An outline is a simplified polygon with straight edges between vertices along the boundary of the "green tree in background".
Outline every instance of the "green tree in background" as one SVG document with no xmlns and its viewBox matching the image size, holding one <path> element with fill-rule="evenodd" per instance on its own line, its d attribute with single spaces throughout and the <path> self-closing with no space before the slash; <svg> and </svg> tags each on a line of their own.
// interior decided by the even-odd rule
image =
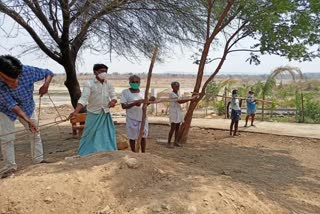
<svg viewBox="0 0 320 214">
<path fill-rule="evenodd" d="M 198 104 L 205 95 L 206 89 L 208 85 L 220 71 L 229 54 L 236 52 L 250 52 L 250 61 L 257 64 L 259 59 L 257 53 L 264 54 L 274 54 L 292 59 L 301 60 L 311 60 L 319 55 L 318 51 L 309 50 L 310 45 L 319 44 L 320 40 L 319 28 L 320 20 L 320 2 L 313 0 L 305 1 L 295 0 L 208 0 L 203 2 L 202 7 L 198 7 L 199 13 L 204 18 L 203 24 L 207 28 L 202 43 L 200 59 L 194 61 L 199 65 L 198 67 L 196 83 L 194 87 L 194 94 L 199 94 L 198 98 L 191 101 L 185 117 L 185 121 L 182 125 L 179 133 L 178 140 L 182 143 L 186 142 L 192 119 L 193 112 Z M 209 78 L 204 80 L 204 70 L 208 63 L 214 60 L 217 62 L 212 67 L 213 71 Z M 256 41 L 247 48 L 237 46 L 243 40 L 248 37 L 252 38 Z M 208 56 L 210 52 L 216 51 L 217 45 L 223 49 L 221 56 L 212 59 Z"/>
</svg>

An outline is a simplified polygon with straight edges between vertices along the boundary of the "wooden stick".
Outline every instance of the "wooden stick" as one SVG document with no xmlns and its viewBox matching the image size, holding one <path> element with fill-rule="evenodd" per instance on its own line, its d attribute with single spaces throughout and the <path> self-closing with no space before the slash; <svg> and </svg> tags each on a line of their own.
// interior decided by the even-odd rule
<svg viewBox="0 0 320 214">
<path fill-rule="evenodd" d="M 185 101 L 190 101 L 199 96 L 191 96 L 193 97 L 189 97 L 175 98 L 161 98 L 157 100 L 153 101 L 148 101 L 149 104 L 153 104 L 165 102 L 170 102 Z"/>
<path fill-rule="evenodd" d="M 42 127 L 50 125 L 50 127 L 56 125 L 60 124 L 61 123 L 68 121 L 66 120 L 59 120 L 61 121 L 52 122 L 44 124 L 38 126 L 38 128 Z M 0 137 L 6 136 L 9 135 L 18 133 L 23 132 L 28 132 L 28 130 L 26 129 L 22 129 L 17 131 L 16 131 L 0 135 Z M 44 128 L 40 129 L 42 130 Z M 48 127 L 44 127 L 46 128 Z M 29 132 L 28 134 L 30 134 Z"/>
<path fill-rule="evenodd" d="M 142 118 L 139 135 L 135 145 L 135 152 L 139 152 L 140 148 L 140 142 L 141 142 L 144 131 L 144 128 L 146 120 L 147 103 L 144 103 L 142 109 L 143 113 Z M 145 91 L 145 95 L 144 99 L 147 100 L 148 100 L 148 96 L 151 80 L 153 67 L 155 62 L 158 51 L 158 47 L 155 47 L 154 51 L 150 65 L 148 73 L 146 87 Z"/>
</svg>

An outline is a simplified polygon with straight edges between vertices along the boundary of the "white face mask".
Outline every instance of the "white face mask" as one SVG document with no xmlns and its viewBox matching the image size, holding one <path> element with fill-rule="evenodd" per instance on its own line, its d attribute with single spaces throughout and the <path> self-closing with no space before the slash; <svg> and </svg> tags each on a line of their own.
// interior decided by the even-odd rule
<svg viewBox="0 0 320 214">
<path fill-rule="evenodd" d="M 105 72 L 101 72 L 103 73 L 98 74 L 99 79 L 104 80 L 107 78 L 107 73 Z"/>
</svg>

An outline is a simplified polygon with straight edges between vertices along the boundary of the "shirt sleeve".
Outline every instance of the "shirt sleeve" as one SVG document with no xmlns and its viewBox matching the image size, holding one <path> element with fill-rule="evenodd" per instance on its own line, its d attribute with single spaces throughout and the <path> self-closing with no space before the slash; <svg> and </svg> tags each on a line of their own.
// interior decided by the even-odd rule
<svg viewBox="0 0 320 214">
<path fill-rule="evenodd" d="M 47 69 L 42 69 L 37 67 L 29 66 L 23 66 L 23 69 L 28 72 L 31 77 L 32 75 L 33 81 L 34 82 L 36 82 L 42 80 L 46 77 L 50 75 L 53 75 L 53 72 Z"/>
<path fill-rule="evenodd" d="M 128 99 L 126 95 L 126 90 L 123 90 L 121 94 L 120 103 L 127 103 L 128 101 Z"/>
<path fill-rule="evenodd" d="M 87 105 L 89 97 L 91 93 L 91 86 L 90 81 L 87 81 L 83 88 L 83 90 L 80 98 L 78 102 L 78 103 L 83 105 L 83 106 Z"/>
<path fill-rule="evenodd" d="M 11 95 L 7 93 L 0 93 L 0 102 L 3 103 L 4 106 L 10 111 L 12 111 L 13 108 L 18 105 L 17 101 L 15 101 Z"/>
</svg>

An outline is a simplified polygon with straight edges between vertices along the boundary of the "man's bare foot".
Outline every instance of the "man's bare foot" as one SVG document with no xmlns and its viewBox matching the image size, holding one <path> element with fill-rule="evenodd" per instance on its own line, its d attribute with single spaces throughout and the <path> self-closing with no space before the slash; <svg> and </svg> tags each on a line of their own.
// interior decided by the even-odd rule
<svg viewBox="0 0 320 214">
<path fill-rule="evenodd" d="M 174 146 L 178 147 L 182 147 L 182 145 L 178 143 L 174 143 Z"/>
</svg>

